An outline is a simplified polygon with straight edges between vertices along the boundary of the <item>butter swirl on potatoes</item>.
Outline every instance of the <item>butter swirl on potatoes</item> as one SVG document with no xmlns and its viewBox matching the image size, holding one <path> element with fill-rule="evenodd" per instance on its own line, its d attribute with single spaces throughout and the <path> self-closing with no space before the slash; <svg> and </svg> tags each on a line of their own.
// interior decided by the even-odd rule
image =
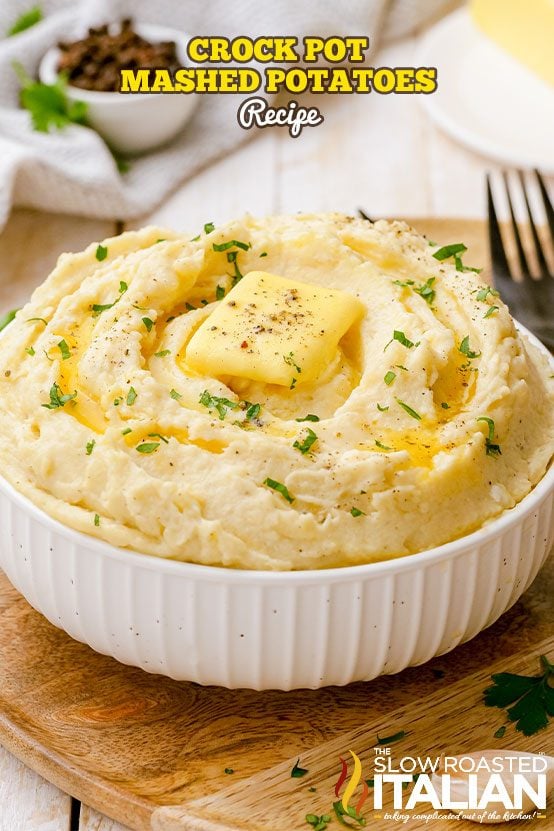
<svg viewBox="0 0 554 831">
<path fill-rule="evenodd" d="M 193 240 L 156 228 L 123 234 L 72 256 L 67 253 L 2 335 L 0 355 L 0 457 L 3 475 L 34 503 L 64 524 L 117 545 L 160 556 L 206 564 L 259 569 L 294 569 L 342 566 L 411 554 L 465 535 L 519 502 L 543 476 L 554 450 L 553 372 L 542 354 L 517 332 L 506 307 L 477 274 L 461 264 L 459 245 L 438 250 L 401 222 L 372 224 L 335 214 L 241 220 L 214 229 L 211 223 Z"/>
</svg>

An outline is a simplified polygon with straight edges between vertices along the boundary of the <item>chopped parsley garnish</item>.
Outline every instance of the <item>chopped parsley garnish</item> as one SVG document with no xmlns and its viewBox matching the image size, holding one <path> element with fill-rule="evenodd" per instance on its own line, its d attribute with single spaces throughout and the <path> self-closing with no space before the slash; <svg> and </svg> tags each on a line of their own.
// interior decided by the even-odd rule
<svg viewBox="0 0 554 831">
<path fill-rule="evenodd" d="M 42 322 L 47 327 L 48 323 L 44 318 L 38 317 L 34 317 L 26 320 L 26 322 Z M 7 313 L 10 314 L 12 313 Z"/>
<path fill-rule="evenodd" d="M 499 292 L 491 287 L 487 286 L 480 289 L 476 291 L 476 300 L 482 302 L 486 302 L 489 295 L 495 297 L 499 297 Z"/>
<path fill-rule="evenodd" d="M 542 674 L 535 676 L 525 676 L 509 673 L 500 673 L 492 675 L 493 686 L 487 688 L 484 692 L 484 702 L 486 706 L 494 706 L 502 709 L 507 708 L 507 713 L 509 720 L 516 723 L 516 730 L 528 737 L 547 727 L 549 717 L 554 717 L 554 687 L 548 682 L 554 679 L 554 664 L 550 663 L 545 655 L 540 655 Z"/>
<path fill-rule="evenodd" d="M 154 356 L 160 358 L 164 357 L 170 354 L 172 350 L 166 349 L 165 349 L 158 352 L 154 353 Z"/>
<path fill-rule="evenodd" d="M 381 412 L 383 412 L 388 411 L 389 407 L 388 405 L 386 406 L 381 406 L 378 402 L 377 404 L 377 409 Z"/>
<path fill-rule="evenodd" d="M 121 432 L 122 435 L 127 435 L 132 432 L 132 429 L 130 427 L 123 429 Z"/>
<path fill-rule="evenodd" d="M 304 776 L 308 773 L 308 769 L 302 768 L 299 764 L 299 758 L 298 758 L 290 773 L 291 778 L 300 778 Z"/>
<path fill-rule="evenodd" d="M 390 736 L 384 737 L 381 738 L 377 733 L 377 738 L 376 745 L 388 745 L 392 743 L 396 742 L 404 738 L 407 734 L 407 731 L 402 730 Z"/>
<path fill-rule="evenodd" d="M 365 513 L 359 509 L 353 506 L 350 510 L 351 515 L 356 518 L 362 515 L 365 515 Z"/>
<path fill-rule="evenodd" d="M 151 432 L 153 433 L 148 433 L 148 437 L 158 438 L 166 444 L 170 443 L 169 442 L 169 439 L 161 434 L 156 432 Z"/>
<path fill-rule="evenodd" d="M 217 410 L 220 420 L 224 420 L 228 410 L 231 409 L 236 409 L 239 407 L 238 403 L 232 401 L 226 398 L 211 395 L 208 390 L 204 390 L 199 399 L 199 403 L 206 407 L 211 409 L 214 408 Z"/>
<path fill-rule="evenodd" d="M 2 331 L 8 324 L 12 322 L 16 314 L 19 309 L 15 309 L 9 311 L 3 315 L 0 319 L 0 331 Z"/>
<path fill-rule="evenodd" d="M 403 408 L 408 415 L 417 420 L 421 420 L 422 416 L 416 411 L 411 407 L 400 399 L 396 398 L 397 403 Z"/>
<path fill-rule="evenodd" d="M 107 258 L 108 253 L 108 249 L 107 247 L 100 244 L 98 244 L 95 254 L 97 261 L 102 261 Z"/>
<path fill-rule="evenodd" d="M 314 422 L 318 422 L 321 420 L 320 419 L 317 415 L 309 413 L 305 417 L 294 419 L 298 422 L 303 422 L 307 421 Z"/>
<path fill-rule="evenodd" d="M 214 231 L 215 227 L 214 223 L 213 222 L 209 222 L 205 224 L 204 225 L 204 234 L 208 234 Z"/>
<path fill-rule="evenodd" d="M 218 244 L 217 243 L 213 243 L 212 247 L 215 252 L 223 252 L 235 247 L 246 251 L 251 248 L 251 243 L 246 243 L 233 239 L 226 242 Z"/>
<path fill-rule="evenodd" d="M 225 290 L 224 286 L 218 285 L 216 288 L 216 294 L 215 292 L 216 300 L 219 300 L 218 301 L 224 298 L 225 294 Z"/>
<path fill-rule="evenodd" d="M 57 345 L 60 350 L 62 356 L 62 360 L 66 360 L 71 358 L 71 354 L 68 346 L 65 340 L 63 338 Z"/>
<path fill-rule="evenodd" d="M 495 739 L 496 738 L 503 738 L 505 734 L 506 730 L 506 727 L 507 726 L 503 725 L 493 734 Z"/>
<path fill-rule="evenodd" d="M 474 267 L 466 266 L 463 263 L 459 255 L 454 255 L 454 261 L 456 269 L 461 272 L 473 272 L 479 274 L 484 269 Z"/>
<path fill-rule="evenodd" d="M 182 394 L 181 394 L 174 389 L 171 389 L 170 393 L 170 397 L 176 400 L 179 400 L 181 397 L 182 399 Z"/>
<path fill-rule="evenodd" d="M 387 451 L 391 451 L 394 449 L 382 443 L 378 440 L 375 440 L 375 445 L 382 450 Z"/>
<path fill-rule="evenodd" d="M 444 409 L 449 409 L 450 407 L 450 405 L 446 402 L 441 402 L 441 407 Z"/>
<path fill-rule="evenodd" d="M 234 774 L 234 769 L 230 768 L 225 768 L 224 771 L 224 773 L 228 775 L 233 774 Z"/>
<path fill-rule="evenodd" d="M 26 353 L 30 355 L 30 356 L 34 356 L 36 354 L 34 348 L 31 346 L 25 348 Z"/>
<path fill-rule="evenodd" d="M 486 313 L 484 315 L 484 319 L 488 318 L 494 314 L 494 312 L 499 310 L 499 307 L 495 305 L 491 305 L 493 306 L 490 306 Z"/>
<path fill-rule="evenodd" d="M 467 246 L 462 243 L 456 243 L 441 247 L 432 255 L 436 260 L 442 261 L 451 257 L 462 254 L 467 251 Z"/>
<path fill-rule="evenodd" d="M 486 423 L 488 427 L 488 435 L 485 439 L 485 447 L 487 455 L 496 456 L 501 455 L 501 450 L 499 444 L 495 443 L 494 442 L 495 424 L 492 418 L 486 417 L 480 417 L 476 419 L 479 423 L 481 421 Z"/>
<path fill-rule="evenodd" d="M 49 395 L 50 397 L 50 402 L 46 404 L 40 405 L 48 409 L 56 409 L 64 407 L 66 403 L 76 398 L 78 392 L 76 391 L 70 394 L 63 394 L 58 384 L 54 383 L 50 389 Z"/>
<path fill-rule="evenodd" d="M 475 352 L 471 350 L 469 343 L 469 334 L 463 338 L 458 348 L 460 352 L 466 356 L 470 360 L 477 358 L 481 355 L 481 352 Z"/>
<path fill-rule="evenodd" d="M 265 479 L 263 484 L 276 491 L 280 493 L 286 501 L 292 504 L 296 498 L 290 494 L 286 486 L 279 482 L 268 477 Z"/>
<path fill-rule="evenodd" d="M 245 402 L 247 407 L 245 415 L 247 420 L 251 421 L 257 419 L 259 415 L 262 406 L 258 403 L 253 404 L 249 402 Z"/>
<path fill-rule="evenodd" d="M 407 348 L 410 349 L 416 345 L 410 339 L 406 337 L 405 333 L 399 330 L 394 330 L 393 337 L 387 344 L 384 349 L 384 352 L 392 342 L 396 341 L 400 343 Z"/>
<path fill-rule="evenodd" d="M 94 525 L 97 527 L 99 527 L 100 523 L 100 516 L 96 513 L 94 516 Z"/>
<path fill-rule="evenodd" d="M 142 321 L 148 332 L 152 332 L 151 331 L 154 325 L 154 323 L 151 319 L 147 317 L 142 317 Z"/>
<path fill-rule="evenodd" d="M 95 439 L 93 439 L 86 443 L 86 455 L 89 456 L 91 455 L 93 450 L 96 443 Z"/>
<path fill-rule="evenodd" d="M 310 450 L 312 446 L 317 440 L 318 438 L 315 432 L 309 428 L 307 428 L 307 435 L 301 443 L 298 439 L 293 443 L 293 447 L 299 450 L 303 455 L 307 454 Z"/>
<path fill-rule="evenodd" d="M 414 291 L 420 295 L 429 305 L 432 305 L 436 295 L 436 291 L 433 287 L 436 277 L 430 277 L 426 282 L 419 286 L 414 288 Z"/>
<path fill-rule="evenodd" d="M 294 356 L 292 351 L 288 355 L 284 356 L 283 357 L 284 360 L 286 364 L 292 366 L 296 371 L 299 375 L 302 372 L 301 367 L 296 364 L 294 360 Z"/>
<path fill-rule="evenodd" d="M 61 129 L 72 123 L 86 124 L 87 106 L 83 101 L 73 101 L 68 98 L 66 92 L 67 82 L 63 75 L 59 75 L 54 84 L 46 84 L 32 79 L 20 64 L 14 62 L 13 67 L 21 84 L 20 98 L 21 104 L 30 114 L 33 129 L 40 132 L 48 132 L 51 127 Z"/>
<path fill-rule="evenodd" d="M 111 303 L 107 304 L 93 304 L 91 308 L 95 314 L 99 314 L 106 310 L 110 309 L 118 303 L 124 293 L 127 291 L 128 287 L 124 281 L 120 281 L 119 291 L 119 295 L 116 300 Z"/>
<path fill-rule="evenodd" d="M 233 287 L 244 277 L 238 265 L 237 259 L 238 251 L 228 251 L 227 254 L 227 261 L 233 264 L 234 270 L 233 278 L 232 283 Z"/>
<path fill-rule="evenodd" d="M 37 5 L 22 13 L 16 20 L 6 33 L 8 37 L 15 35 L 34 26 L 43 19 L 43 14 L 41 6 Z"/>
<path fill-rule="evenodd" d="M 467 251 L 467 247 L 462 243 L 455 243 L 439 248 L 433 255 L 434 258 L 440 261 L 453 257 L 456 270 L 463 272 L 471 271 L 477 273 L 481 273 L 482 269 L 466 266 L 463 263 L 460 255 Z"/>
<path fill-rule="evenodd" d="M 387 386 L 389 386 L 392 384 L 396 377 L 396 373 L 394 371 L 390 370 L 385 374 L 384 379 L 384 381 Z"/>
<path fill-rule="evenodd" d="M 113 404 L 115 406 L 119 406 L 122 400 L 123 400 L 122 397 L 116 397 L 118 398 L 114 399 Z"/>
<path fill-rule="evenodd" d="M 156 451 L 160 446 L 160 442 L 144 442 L 135 448 L 139 453 L 146 454 L 150 454 Z"/>
<path fill-rule="evenodd" d="M 185 305 L 186 310 L 189 311 L 193 311 L 197 308 L 188 302 L 186 302 Z"/>
<path fill-rule="evenodd" d="M 267 252 L 263 251 L 265 252 L 260 253 L 259 257 L 262 258 L 267 256 Z"/>
<path fill-rule="evenodd" d="M 134 387 L 131 386 L 129 390 L 127 395 L 126 402 L 128 406 L 132 406 L 135 402 L 137 397 L 137 394 L 134 388 Z"/>
<path fill-rule="evenodd" d="M 159 238 L 155 241 L 155 245 L 156 244 L 166 241 L 166 238 Z"/>
</svg>

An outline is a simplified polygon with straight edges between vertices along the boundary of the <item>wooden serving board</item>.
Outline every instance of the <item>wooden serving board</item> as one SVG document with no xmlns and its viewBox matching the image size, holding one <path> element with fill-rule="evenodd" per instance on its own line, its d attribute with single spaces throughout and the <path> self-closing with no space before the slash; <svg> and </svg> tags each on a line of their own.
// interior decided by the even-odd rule
<svg viewBox="0 0 554 831">
<path fill-rule="evenodd" d="M 493 747 L 554 754 L 554 725 L 531 738 L 524 738 L 509 724 L 502 739 L 492 737 L 505 720 L 503 712 L 483 706 L 482 693 L 493 671 L 537 672 L 537 656 L 544 652 L 554 661 L 554 561 L 552 556 L 524 597 L 494 625 L 471 642 L 423 666 L 369 682 L 317 691 L 273 692 L 232 691 L 177 682 L 121 665 L 74 641 L 35 612 L 0 573 L 0 743 L 64 791 L 137 831 L 240 831 L 308 830 L 304 815 L 330 813 L 341 756 L 356 751 L 367 773 L 377 735 L 389 736 L 403 729 L 408 735 L 390 748 L 394 756 L 455 754 Z M 463 241 L 470 246 L 469 265 L 484 262 L 485 246 L 481 222 L 415 220 L 414 224 L 440 243 Z M 369 808 L 364 811 L 369 828 L 390 829 L 398 824 Z M 416 819 L 407 828 L 451 829 L 453 820 L 439 819 L 426 826 Z M 303 778 L 291 778 L 290 771 L 297 759 L 310 771 Z M 552 807 L 539 828 L 554 828 Z M 455 826 L 465 831 L 476 826 L 463 820 Z M 340 827 L 334 817 L 329 830 Z"/>
</svg>

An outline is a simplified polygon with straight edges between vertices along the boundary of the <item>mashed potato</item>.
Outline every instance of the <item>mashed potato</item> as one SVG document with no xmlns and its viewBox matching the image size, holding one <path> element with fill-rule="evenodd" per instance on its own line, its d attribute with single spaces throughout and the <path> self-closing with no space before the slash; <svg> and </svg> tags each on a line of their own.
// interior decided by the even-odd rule
<svg viewBox="0 0 554 831">
<path fill-rule="evenodd" d="M 36 505 L 66 525 L 118 545 L 154 555 L 205 564 L 258 569 L 312 569 L 370 562 L 416 553 L 472 532 L 521 500 L 544 475 L 554 450 L 554 392 L 551 368 L 543 354 L 518 333 L 506 307 L 474 271 L 463 271 L 455 249 L 437 249 L 403 223 L 367 222 L 333 214 L 245 219 L 214 229 L 209 225 L 192 240 L 155 227 L 124 234 L 74 255 L 66 255 L 3 334 L 0 361 L 0 456 L 3 475 Z"/>
</svg>

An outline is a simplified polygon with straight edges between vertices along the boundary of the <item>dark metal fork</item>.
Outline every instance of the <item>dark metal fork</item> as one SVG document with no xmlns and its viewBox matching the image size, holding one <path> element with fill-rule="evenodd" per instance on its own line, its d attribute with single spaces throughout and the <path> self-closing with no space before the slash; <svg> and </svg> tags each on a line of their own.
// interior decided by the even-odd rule
<svg viewBox="0 0 554 831">
<path fill-rule="evenodd" d="M 539 236 L 530 203 L 523 173 L 519 170 L 518 177 L 523 196 L 532 241 L 526 250 L 516 218 L 507 173 L 503 176 L 516 252 L 516 261 L 521 279 L 517 283 L 514 279 L 516 271 L 510 263 L 502 237 L 495 207 L 490 178 L 487 174 L 487 189 L 490 250 L 494 283 L 495 287 L 515 318 L 534 333 L 550 350 L 554 349 L 554 269 L 549 268 L 544 248 Z M 545 184 L 539 172 L 535 171 L 547 222 L 549 227 L 551 242 L 554 247 L 554 209 L 547 192 Z M 534 276 L 530 261 L 533 255 L 538 267 Z"/>
</svg>

